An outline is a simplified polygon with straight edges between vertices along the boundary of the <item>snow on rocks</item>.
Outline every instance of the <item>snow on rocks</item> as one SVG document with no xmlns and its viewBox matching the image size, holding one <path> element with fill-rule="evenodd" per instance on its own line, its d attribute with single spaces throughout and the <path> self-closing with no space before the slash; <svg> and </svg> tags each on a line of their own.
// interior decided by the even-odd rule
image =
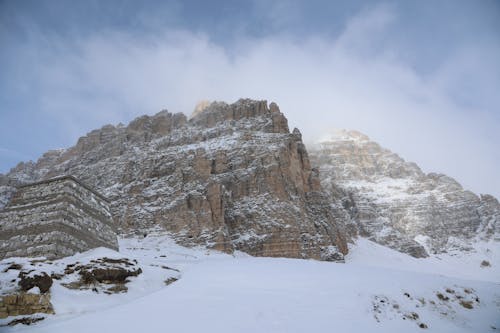
<svg viewBox="0 0 500 333">
<path fill-rule="evenodd" d="M 120 232 L 141 234 L 148 229 L 159 226 L 173 235 L 185 245 L 202 245 L 226 252 L 243 251 L 255 256 L 278 256 L 321 259 L 321 247 L 333 246 L 339 250 L 335 257 L 341 258 L 346 252 L 348 239 L 342 227 L 342 220 L 337 219 L 331 211 L 327 195 L 321 188 L 317 175 L 311 168 L 306 149 L 297 130 L 290 134 L 286 118 L 276 104 L 246 99 L 241 99 L 232 104 L 213 102 L 189 120 L 184 115 L 161 111 L 155 115 L 138 117 L 126 126 L 106 125 L 80 138 L 76 145 L 64 151 L 44 155 L 36 162 L 21 164 L 2 178 L 8 179 L 45 179 L 63 174 L 70 174 L 104 194 L 110 201 L 110 208 Z M 250 232 L 256 235 L 246 243 L 244 235 Z"/>
<path fill-rule="evenodd" d="M 88 263 L 99 258 L 126 259 L 141 268 L 142 273 L 129 279 L 127 292 L 108 294 L 87 289 L 69 290 L 62 285 L 65 277 L 54 281 L 51 291 L 55 314 L 30 325 L 29 332 L 66 332 L 111 331 L 128 332 L 169 330 L 179 332 L 302 332 L 306 331 L 331 332 L 333 326 L 337 330 L 355 332 L 422 332 L 496 332 L 492 327 L 499 327 L 500 295 L 499 278 L 489 281 L 487 276 L 465 279 L 466 274 L 458 275 L 453 272 L 467 271 L 467 260 L 450 262 L 451 257 L 441 257 L 442 271 L 436 270 L 439 264 L 430 258 L 417 259 L 363 239 L 352 246 L 345 264 L 298 259 L 270 258 L 255 258 L 239 252 L 230 255 L 201 247 L 187 248 L 177 245 L 170 236 L 161 231 L 151 231 L 145 236 L 119 239 L 120 252 L 100 248 L 52 262 L 40 261 L 33 264 L 21 257 L 22 264 L 51 273 L 63 273 L 69 263 Z M 1 327 L 7 332 L 13 332 L 22 327 Z M 0 266 L 7 268 L 12 262 L 1 261 Z M 486 275 L 485 269 L 476 269 Z M 131 267 L 121 262 L 122 267 Z"/>
<path fill-rule="evenodd" d="M 473 251 L 473 244 L 479 241 L 500 240 L 500 204 L 494 197 L 487 195 L 478 196 L 471 192 L 463 189 L 461 185 L 453 179 L 445 175 L 432 173 L 426 174 L 414 163 L 407 162 L 396 154 L 384 148 L 361 133 L 354 131 L 339 130 L 318 143 L 308 147 L 311 164 L 319 168 L 319 174 L 324 188 L 330 192 L 334 201 L 339 201 L 349 213 L 356 227 L 354 233 L 415 257 L 424 257 L 456 250 L 465 251 Z"/>
</svg>

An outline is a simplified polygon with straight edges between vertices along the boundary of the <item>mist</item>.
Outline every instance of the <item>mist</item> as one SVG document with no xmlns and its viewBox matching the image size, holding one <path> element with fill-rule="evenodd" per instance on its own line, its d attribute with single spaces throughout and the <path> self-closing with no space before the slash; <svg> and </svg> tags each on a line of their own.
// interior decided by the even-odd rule
<svg viewBox="0 0 500 333">
<path fill-rule="evenodd" d="M 277 102 L 289 121 L 290 128 L 299 127 L 307 144 L 315 142 L 334 128 L 356 129 L 409 161 L 415 162 L 426 172 L 440 172 L 456 178 L 464 187 L 478 193 L 491 193 L 500 198 L 500 179 L 497 174 L 500 157 L 500 93 L 500 41 L 487 37 L 477 29 L 478 37 L 453 42 L 453 52 L 447 52 L 447 45 L 428 44 L 442 49 L 438 61 L 431 61 L 424 44 L 408 45 L 399 30 L 406 14 L 393 4 L 364 5 L 348 11 L 332 33 L 302 33 L 287 29 L 301 18 L 293 2 L 279 2 L 263 12 L 270 25 L 265 32 L 248 33 L 247 22 L 230 24 L 236 37 L 220 41 L 213 32 L 180 24 L 156 25 L 158 16 L 141 13 L 141 21 L 149 22 L 154 34 L 111 26 L 77 35 L 49 32 L 36 25 L 23 24 L 23 38 L 13 41 L 4 25 L 1 39 L 11 47 L 9 55 L 1 58 L 5 75 L 0 80 L 0 87 L 4 91 L 0 96 L 0 172 L 6 172 L 20 160 L 36 159 L 46 150 L 74 145 L 79 136 L 106 124 L 126 123 L 141 114 L 153 114 L 163 109 L 190 114 L 199 100 L 235 101 L 240 98 L 264 99 Z M 432 24 L 457 24 L 444 17 L 437 17 Z M 265 3 L 255 1 L 255 9 L 265 8 Z M 424 30 L 432 33 L 432 26 Z"/>
</svg>

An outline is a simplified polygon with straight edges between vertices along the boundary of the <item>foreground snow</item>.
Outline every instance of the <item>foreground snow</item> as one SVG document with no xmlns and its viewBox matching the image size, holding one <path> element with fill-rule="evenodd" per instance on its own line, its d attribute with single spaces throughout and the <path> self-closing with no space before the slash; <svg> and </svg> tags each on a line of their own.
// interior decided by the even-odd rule
<svg viewBox="0 0 500 333">
<path fill-rule="evenodd" d="M 363 238 L 358 238 L 356 245 L 351 247 L 348 255 L 345 261 L 350 265 L 359 265 L 379 267 L 439 275 L 469 280 L 475 280 L 500 283 L 500 243 L 495 241 L 481 242 L 477 242 L 474 246 L 474 250 L 469 252 L 463 252 L 457 251 L 444 254 L 434 255 L 427 258 L 415 258 L 394 250 L 388 248 Z M 488 261 L 492 266 L 490 267 L 481 267 L 482 261 Z"/>
<path fill-rule="evenodd" d="M 341 264 L 304 260 L 248 257 L 242 254 L 232 256 L 202 249 L 189 249 L 178 246 L 166 236 L 156 235 L 141 239 L 120 240 L 120 253 L 104 249 L 98 249 L 62 260 L 61 267 L 69 262 L 105 256 L 124 257 L 137 260 L 144 272 L 128 284 L 129 290 L 126 294 L 109 295 L 87 291 L 68 290 L 57 283 L 52 287 L 52 300 L 57 314 L 29 327 L 2 328 L 7 331 L 52 332 L 196 332 L 200 331 L 211 332 L 404 332 L 412 331 L 453 332 L 494 332 L 500 330 L 500 280 L 497 267 L 480 268 L 476 261 L 494 252 L 481 251 L 467 257 L 452 257 L 415 259 L 362 239 L 352 248 L 346 264 Z M 166 287 L 164 280 L 170 277 L 179 277 L 178 281 Z M 162 265 L 173 269 L 162 269 Z"/>
</svg>

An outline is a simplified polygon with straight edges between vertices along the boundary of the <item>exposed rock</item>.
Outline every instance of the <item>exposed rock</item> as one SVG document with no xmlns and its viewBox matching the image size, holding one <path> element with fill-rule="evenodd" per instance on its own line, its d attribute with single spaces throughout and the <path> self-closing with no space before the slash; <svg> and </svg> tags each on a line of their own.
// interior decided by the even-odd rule
<svg viewBox="0 0 500 333">
<path fill-rule="evenodd" d="M 139 275 L 143 271 L 139 268 L 135 270 L 128 270 L 124 268 L 120 267 L 115 267 L 111 268 L 96 268 L 88 270 L 84 268 L 79 271 L 79 273 L 82 277 L 82 281 L 88 284 L 92 283 L 96 281 L 102 283 L 123 283 L 128 277 L 135 276 Z"/>
<path fill-rule="evenodd" d="M 165 285 L 167 285 L 167 286 L 179 280 L 177 279 L 179 278 L 171 277 L 164 281 Z"/>
<path fill-rule="evenodd" d="M 53 282 L 51 277 L 47 273 L 43 272 L 39 272 L 32 274 L 31 272 L 27 272 L 21 271 L 18 276 L 21 279 L 18 283 L 22 291 L 28 291 L 34 287 L 38 287 L 41 293 L 47 293 L 52 285 Z"/>
<path fill-rule="evenodd" d="M 22 269 L 22 265 L 17 263 L 12 263 L 6 268 L 5 268 L 3 272 L 5 273 L 9 271 L 10 270 L 20 270 Z"/>
<path fill-rule="evenodd" d="M 333 134 L 330 139 L 310 147 L 311 164 L 319 166 L 323 186 L 331 193 L 335 203 L 341 202 L 343 206 L 349 213 L 353 222 L 348 229 L 352 234 L 358 234 L 382 244 L 417 257 L 424 257 L 431 253 L 439 253 L 455 249 L 468 250 L 471 243 L 478 239 L 499 239 L 500 221 L 500 205 L 494 197 L 487 195 L 478 196 L 469 191 L 464 190 L 454 179 L 440 174 L 424 174 L 416 164 L 406 162 L 397 155 L 381 147 L 363 134 L 353 131 L 340 131 Z"/>
<path fill-rule="evenodd" d="M 42 313 L 53 314 L 54 312 L 53 308 L 50 302 L 50 293 L 41 294 L 37 294 L 21 292 L 13 294 L 5 295 L 0 296 L 0 318 L 5 318 L 11 316 L 28 315 L 36 313 Z"/>
<path fill-rule="evenodd" d="M 41 317 L 35 316 L 37 317 L 24 317 L 16 319 L 13 320 L 8 323 L 7 326 L 14 326 L 20 324 L 26 325 L 28 326 L 34 323 L 41 321 L 45 319 L 45 317 Z"/>
<path fill-rule="evenodd" d="M 105 257 L 93 260 L 85 264 L 76 263 L 67 265 L 64 271 L 66 278 L 73 281 L 61 285 L 71 289 L 92 289 L 97 292 L 101 289 L 106 293 L 115 293 L 126 292 L 128 289 L 125 284 L 129 282 L 128 278 L 137 276 L 142 273 L 142 269 L 137 266 L 137 262 L 125 258 L 117 259 Z M 78 274 L 76 278 L 70 276 Z"/>
<path fill-rule="evenodd" d="M 489 261 L 485 260 L 483 260 L 480 265 L 482 268 L 489 267 L 491 267 L 491 265 Z"/>
<path fill-rule="evenodd" d="M 153 116 L 143 116 L 134 120 L 127 126 L 105 126 L 80 138 L 75 146 L 42 161 L 17 167 L 8 174 L 9 179 L 24 179 L 37 180 L 69 173 L 98 190 L 110 199 L 110 207 L 122 233 L 147 233 L 147 229 L 159 226 L 172 233 L 183 244 L 201 244 L 227 252 L 239 250 L 258 256 L 281 256 L 299 258 L 324 258 L 325 250 L 339 252 L 328 258 L 341 258 L 347 251 L 347 241 L 342 220 L 347 214 L 342 207 L 332 210 L 331 200 L 320 185 L 318 171 L 311 169 L 307 152 L 298 131 L 289 132 L 287 121 L 275 103 L 243 99 L 233 104 L 214 102 L 188 120 L 183 114 L 173 114 L 163 111 Z"/>
<path fill-rule="evenodd" d="M 195 108 L 190 118 L 192 118 L 196 116 L 205 110 L 211 103 L 210 101 L 206 100 L 202 100 L 196 104 Z"/>
<path fill-rule="evenodd" d="M 63 176 L 18 187 L 17 191 L 4 210 L 0 212 L 0 241 L 0 258 L 18 256 L 43 256 L 51 259 L 71 255 L 77 252 L 101 246 L 118 249 L 117 239 L 106 199 L 74 178 L 67 176 Z M 46 166 L 48 161 L 41 163 Z"/>
</svg>

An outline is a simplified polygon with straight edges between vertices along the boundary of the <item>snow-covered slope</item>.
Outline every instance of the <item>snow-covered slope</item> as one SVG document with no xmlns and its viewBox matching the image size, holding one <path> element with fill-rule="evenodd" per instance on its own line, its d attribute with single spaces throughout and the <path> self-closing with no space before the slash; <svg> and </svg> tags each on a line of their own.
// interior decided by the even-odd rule
<svg viewBox="0 0 500 333">
<path fill-rule="evenodd" d="M 71 149 L 46 153 L 37 163 L 21 163 L 6 176 L 0 176 L 0 205 L 6 202 L 17 184 L 67 173 L 74 174 L 106 194 L 112 200 L 122 233 L 119 252 L 101 248 L 53 261 L 29 258 L 10 258 L 0 261 L 0 296 L 8 295 L 17 302 L 23 278 L 53 278 L 50 294 L 55 315 L 35 314 L 30 318 L 43 318 L 29 326 L 4 326 L 23 317 L 0 303 L 0 316 L 11 316 L 0 321 L 0 330 L 7 332 L 179 332 L 408 332 L 426 330 L 434 332 L 496 332 L 500 326 L 500 247 L 499 236 L 500 206 L 495 198 L 464 191 L 456 181 L 443 175 L 425 174 L 414 163 L 408 163 L 357 132 L 344 132 L 313 150 L 312 157 L 320 172 L 312 168 L 299 131 L 289 132 L 286 120 L 275 104 L 243 100 L 233 104 L 217 103 L 189 120 L 183 115 L 165 112 L 138 118 L 126 126 L 106 126 L 85 136 Z M 310 260 L 250 257 L 238 250 L 260 256 L 284 256 L 296 258 L 339 259 L 348 252 L 346 230 L 359 237 L 350 245 L 345 264 Z M 213 247 L 182 247 L 174 241 Z M 29 287 L 27 293 L 41 293 L 41 287 Z"/>
<path fill-rule="evenodd" d="M 352 248 L 345 264 L 308 260 L 273 258 L 256 258 L 240 253 L 229 255 L 201 248 L 189 249 L 177 245 L 165 234 L 152 234 L 145 238 L 120 239 L 120 253 L 109 250 L 98 249 L 50 263 L 40 263 L 36 270 L 57 270 L 76 260 L 82 262 L 103 256 L 136 260 L 144 273 L 130 279 L 128 293 L 112 294 L 97 293 L 90 290 L 68 290 L 57 280 L 52 288 L 52 302 L 57 313 L 29 327 L 1 327 L 7 332 L 121 332 L 280 332 L 413 332 L 495 332 L 500 325 L 500 278 L 497 258 L 484 256 L 498 251 L 485 252 L 455 260 L 451 257 L 417 259 L 361 238 Z M 478 259 L 492 259 L 493 265 L 487 268 L 479 268 Z M 174 276 L 180 280 L 166 286 L 163 281 Z M 5 266 L 9 260 L 3 260 L 0 265 Z M 7 274 L 2 274 L 2 280 L 7 280 Z"/>
<path fill-rule="evenodd" d="M 385 268 L 392 270 L 399 270 L 439 275 L 467 280 L 474 280 L 500 283 L 500 250 L 500 243 L 492 241 L 476 243 L 471 251 L 465 252 L 458 251 L 449 253 L 445 253 L 424 258 L 415 258 L 408 255 L 383 246 L 361 237 L 356 240 L 356 245 L 352 246 L 349 254 L 346 259 L 349 265 L 358 265 Z M 488 262 L 491 266 L 484 266 L 483 262 Z"/>
</svg>

